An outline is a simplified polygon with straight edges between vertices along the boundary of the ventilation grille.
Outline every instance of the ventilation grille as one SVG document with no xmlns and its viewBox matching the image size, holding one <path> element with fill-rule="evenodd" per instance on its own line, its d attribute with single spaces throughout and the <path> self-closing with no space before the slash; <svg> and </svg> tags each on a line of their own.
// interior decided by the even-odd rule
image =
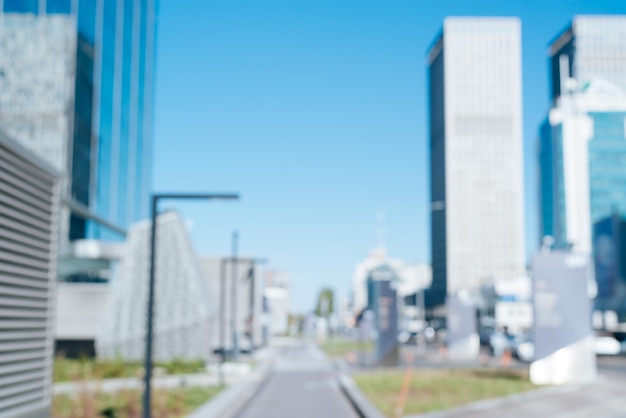
<svg viewBox="0 0 626 418">
<path fill-rule="evenodd" d="M 10 417 L 48 408 L 50 404 L 53 342 L 52 337 L 52 308 L 56 250 L 57 189 L 55 176 L 26 156 L 24 152 L 0 135 L 0 417 Z"/>
</svg>

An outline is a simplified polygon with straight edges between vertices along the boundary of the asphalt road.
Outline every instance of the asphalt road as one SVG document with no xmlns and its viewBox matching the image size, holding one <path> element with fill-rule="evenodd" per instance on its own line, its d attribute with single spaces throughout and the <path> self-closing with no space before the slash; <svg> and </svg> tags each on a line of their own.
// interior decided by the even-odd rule
<svg viewBox="0 0 626 418">
<path fill-rule="evenodd" d="M 311 418 L 328 417 L 357 418 L 358 416 L 340 390 L 333 367 L 318 348 L 308 343 L 294 341 L 289 344 L 279 348 L 279 354 L 271 373 L 260 389 L 237 416 L 237 418 Z"/>
</svg>

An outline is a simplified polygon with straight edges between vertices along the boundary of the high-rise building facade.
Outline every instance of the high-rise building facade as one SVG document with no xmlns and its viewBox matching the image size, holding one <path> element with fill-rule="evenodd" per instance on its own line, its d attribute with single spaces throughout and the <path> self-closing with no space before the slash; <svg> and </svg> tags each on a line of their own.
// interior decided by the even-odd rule
<svg viewBox="0 0 626 418">
<path fill-rule="evenodd" d="M 574 79 L 569 79 L 570 89 L 556 100 L 540 131 L 540 159 L 541 235 L 553 237 L 557 248 L 569 248 L 588 254 L 592 252 L 592 225 L 615 212 L 626 211 L 626 90 L 600 79 L 580 84 Z"/>
<path fill-rule="evenodd" d="M 442 31 L 433 44 L 428 54 L 429 71 L 432 258 L 433 279 L 431 288 L 427 294 L 427 305 L 442 303 L 446 294 L 466 289 L 477 290 L 482 283 L 508 278 L 524 272 L 523 162 L 522 139 L 521 47 L 521 24 L 517 18 L 446 18 Z"/>
<path fill-rule="evenodd" d="M 155 0 L 45 0 L 41 1 L 5 0 L 0 3 L 0 56 L 10 58 L 0 60 L 0 126 L 29 149 L 50 162 L 61 172 L 62 199 L 65 207 L 61 222 L 62 240 L 122 240 L 130 223 L 147 217 L 151 170 L 152 109 L 155 38 Z"/>
<path fill-rule="evenodd" d="M 601 78 L 613 84 L 626 88 L 626 15 L 601 15 L 595 16 L 581 15 L 574 17 L 570 25 L 556 37 L 549 47 L 551 94 L 553 100 L 561 95 L 561 75 L 563 70 L 577 80 L 590 80 L 594 78 Z M 562 56 L 568 57 L 566 61 L 561 60 Z M 561 64 L 567 67 L 563 69 Z"/>
<path fill-rule="evenodd" d="M 626 211 L 626 151 L 625 132 L 626 110 L 626 16 L 576 16 L 569 27 L 557 37 L 549 47 L 552 103 L 548 116 L 541 126 L 539 146 L 541 237 L 552 236 L 556 247 L 569 248 L 586 253 L 592 253 L 592 225 L 615 212 Z"/>
</svg>

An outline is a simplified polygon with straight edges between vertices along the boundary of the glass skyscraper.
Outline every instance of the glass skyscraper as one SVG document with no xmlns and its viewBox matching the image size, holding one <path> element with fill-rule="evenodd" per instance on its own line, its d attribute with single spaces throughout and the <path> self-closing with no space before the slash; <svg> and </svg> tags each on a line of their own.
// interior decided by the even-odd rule
<svg viewBox="0 0 626 418">
<path fill-rule="evenodd" d="M 556 247 L 569 247 L 587 253 L 592 251 L 592 225 L 615 212 L 626 212 L 626 143 L 625 139 L 626 107 L 626 16 L 577 16 L 570 27 L 555 40 L 549 50 L 550 55 L 553 105 L 540 130 L 539 164 L 540 168 L 541 235 L 554 237 Z"/>
<path fill-rule="evenodd" d="M 156 19 L 156 0 L 0 0 L 0 127 L 25 146 L 49 161 L 61 172 L 61 191 L 64 207 L 60 224 L 62 237 L 69 243 L 80 240 L 121 241 L 130 223 L 147 217 L 151 175 L 153 92 Z"/>
</svg>

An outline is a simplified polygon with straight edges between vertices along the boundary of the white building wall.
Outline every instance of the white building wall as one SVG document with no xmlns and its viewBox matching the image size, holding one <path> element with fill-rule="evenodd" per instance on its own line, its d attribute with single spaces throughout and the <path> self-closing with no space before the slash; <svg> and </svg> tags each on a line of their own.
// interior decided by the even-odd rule
<svg viewBox="0 0 626 418">
<path fill-rule="evenodd" d="M 269 319 L 270 335 L 285 335 L 288 331 L 289 299 L 288 289 L 281 287 L 273 286 L 265 288 L 264 292 L 269 308 Z"/>
<path fill-rule="evenodd" d="M 224 289 L 222 289 L 221 276 L 221 259 L 230 257 L 205 256 L 200 258 L 200 264 L 209 288 L 209 299 L 208 304 L 216 311 L 216 324 L 211 333 L 212 337 L 212 350 L 223 346 L 228 349 L 232 348 L 233 325 L 232 304 L 232 263 L 225 263 Z M 251 282 L 248 275 L 251 264 L 240 260 L 237 270 L 237 304 L 236 315 L 239 346 L 243 349 L 246 344 L 244 335 L 250 330 L 251 299 Z M 253 283 L 255 288 L 253 305 L 254 317 L 252 322 L 254 343 L 257 347 L 262 344 L 262 304 L 263 290 L 262 276 L 260 272 L 260 266 L 257 266 Z M 224 342 L 222 342 L 222 319 L 224 323 Z M 223 318 L 221 310 L 224 309 Z"/>
<path fill-rule="evenodd" d="M 69 171 L 70 139 L 72 135 L 72 124 L 75 60 L 76 52 L 76 20 L 74 16 L 66 15 L 38 15 L 0 12 L 0 70 L 3 74 L 0 78 L 0 127 L 13 139 L 54 168 L 59 174 L 59 192 L 62 198 L 67 196 L 69 185 Z M 69 210 L 61 205 L 58 224 L 60 237 L 67 236 L 69 225 Z M 63 255 L 67 250 L 67 239 L 59 242 L 59 254 Z"/>
<path fill-rule="evenodd" d="M 217 308 L 209 303 L 211 299 L 208 286 L 188 236 L 187 229 L 177 213 L 168 212 L 158 216 L 157 227 L 154 321 L 154 361 L 165 361 L 177 358 L 194 359 L 209 359 L 211 354 L 212 331 L 216 325 Z M 96 339 L 96 351 L 98 356 L 108 358 L 120 357 L 131 360 L 141 360 L 144 356 L 150 249 L 149 244 L 151 233 L 150 222 L 144 221 L 131 226 L 128 237 L 127 253 L 122 260 L 118 273 L 112 283 L 112 294 L 106 310 L 103 329 Z"/>
<path fill-rule="evenodd" d="M 464 288 L 477 289 L 482 282 L 515 275 L 524 272 L 523 159 L 522 139 L 521 24 L 518 18 L 449 18 L 444 21 L 445 133 L 447 280 L 447 291 L 452 294 Z"/>
<path fill-rule="evenodd" d="M 60 340 L 94 340 L 103 327 L 106 310 L 111 292 L 110 284 L 106 283 L 57 283 L 57 306 L 55 320 L 55 339 Z"/>
<path fill-rule="evenodd" d="M 416 293 L 423 289 L 427 288 L 431 285 L 432 279 L 432 270 L 430 265 L 426 264 L 418 264 L 414 265 L 407 265 L 401 268 L 399 272 L 400 280 L 401 280 L 398 284 L 398 295 L 402 297 L 411 295 Z"/>
<path fill-rule="evenodd" d="M 602 78 L 621 87 L 626 89 L 626 15 L 601 15 L 591 16 L 580 15 L 573 18 L 573 29 L 576 39 L 576 51 L 573 65 L 575 77 L 580 80 L 588 80 L 598 77 Z"/>
</svg>

